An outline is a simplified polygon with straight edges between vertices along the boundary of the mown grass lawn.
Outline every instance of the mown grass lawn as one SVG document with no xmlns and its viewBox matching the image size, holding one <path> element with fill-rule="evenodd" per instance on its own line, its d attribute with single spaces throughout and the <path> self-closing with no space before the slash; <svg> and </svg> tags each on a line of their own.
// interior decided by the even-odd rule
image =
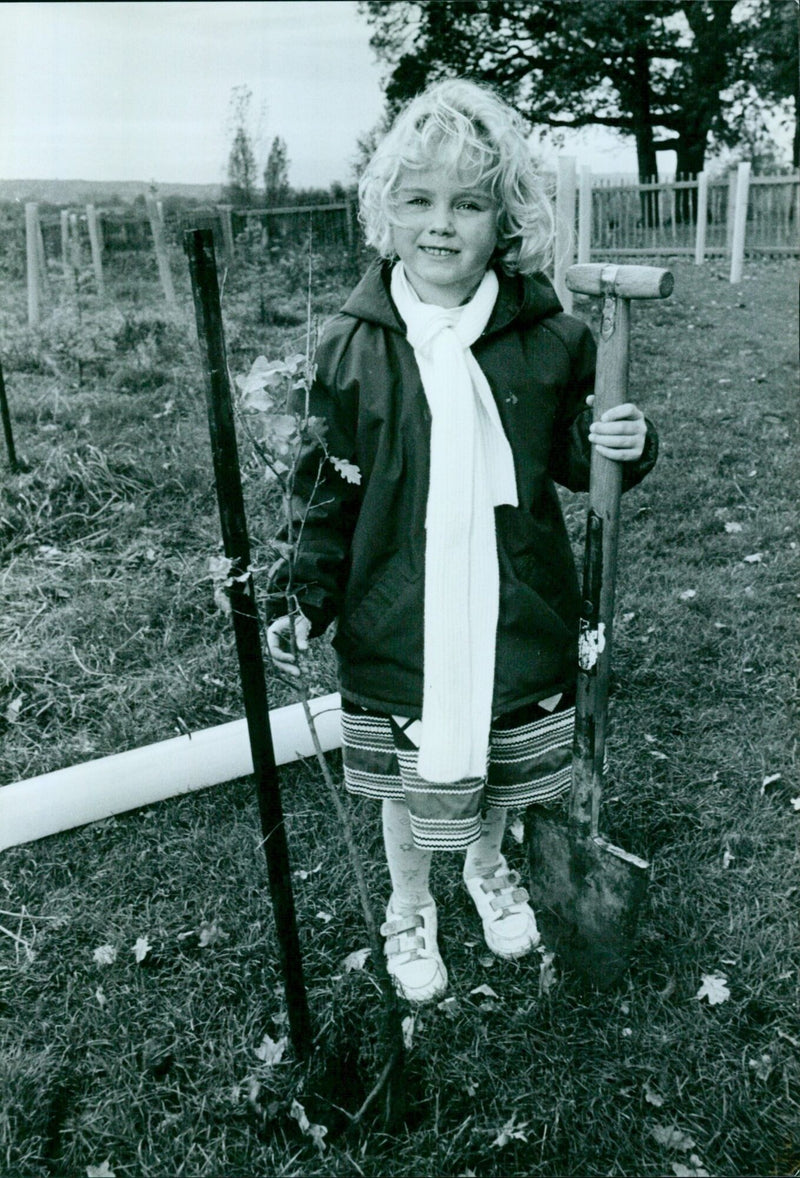
<svg viewBox="0 0 800 1178">
<path fill-rule="evenodd" d="M 382 1175 L 791 1175 L 800 1167 L 800 1013 L 798 1009 L 797 530 L 796 300 L 793 263 L 749 262 L 743 284 L 731 287 L 721 266 L 676 263 L 673 298 L 634 309 L 632 392 L 659 426 L 663 448 L 656 471 L 624 501 L 606 829 L 616 842 L 651 859 L 651 880 L 634 969 L 616 992 L 588 995 L 566 974 L 540 975 L 540 955 L 512 964 L 489 959 L 452 856 L 436 856 L 433 877 L 453 1001 L 415 1014 L 408 1063 L 409 1114 L 404 1129 L 389 1137 L 377 1117 L 356 1132 L 341 1132 L 377 1076 L 378 997 L 370 969 L 347 971 L 343 960 L 366 943 L 353 880 L 315 764 L 298 764 L 282 774 L 301 936 L 316 1042 L 311 1067 L 258 1057 L 265 1034 L 278 1043 L 288 1030 L 252 784 L 241 780 L 0 854 L 1 1173 L 11 1176 L 84 1175 L 93 1167 L 123 1176 Z M 23 327 L 23 285 L 10 278 L 0 294 L 0 350 L 25 472 L 4 478 L 0 503 L 0 781 L 5 783 L 239 717 L 242 709 L 229 621 L 215 607 L 207 560 L 220 550 L 202 387 L 185 273 L 175 259 L 185 316 L 173 320 L 161 308 L 154 276 L 133 261 L 113 275 L 105 307 L 61 291 L 39 338 Z M 225 296 L 230 364 L 242 372 L 259 352 L 275 357 L 302 348 L 305 336 L 304 260 L 289 253 L 231 276 Z M 388 895 L 375 810 L 367 803 L 353 808 L 376 908 Z M 271 524 L 259 468 L 243 445 L 243 464 L 256 558 L 266 563 Z M 321 257 L 315 268 L 314 306 L 323 318 L 337 307 L 354 274 Z M 329 1130 L 321 1150 L 290 1113 L 294 1100 Z M 315 657 L 314 691 L 335 689 L 330 651 L 323 645 Z M 563 496 L 577 552 L 585 510 L 580 496 Z M 720 1003 L 697 997 L 705 976 L 724 977 Z M 509 835 L 507 855 L 524 873 L 524 848 Z M 272 677 L 272 704 L 290 702 L 291 690 Z"/>
</svg>

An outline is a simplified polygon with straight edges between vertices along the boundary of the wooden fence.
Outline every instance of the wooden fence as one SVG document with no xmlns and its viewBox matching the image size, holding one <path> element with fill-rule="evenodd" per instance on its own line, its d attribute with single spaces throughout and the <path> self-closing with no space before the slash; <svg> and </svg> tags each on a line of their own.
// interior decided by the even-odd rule
<svg viewBox="0 0 800 1178">
<path fill-rule="evenodd" d="M 696 248 L 701 179 L 694 177 L 688 179 L 655 181 L 648 184 L 616 183 L 598 179 L 592 183 L 590 255 L 612 254 L 616 256 L 661 253 L 694 255 Z M 745 240 L 747 254 L 800 254 L 800 177 L 794 176 L 750 177 Z M 730 178 L 707 181 L 706 186 L 705 254 L 724 254 L 731 251 L 737 173 L 731 173 Z"/>
<path fill-rule="evenodd" d="M 731 257 L 731 282 L 741 281 L 744 256 L 800 254 L 800 175 L 750 177 L 750 164 L 742 164 L 725 179 L 710 179 L 705 175 L 677 180 L 658 180 L 645 184 L 603 180 L 582 167 L 578 182 L 574 158 L 560 157 L 557 184 L 557 218 L 559 233 L 556 249 L 555 283 L 565 309 L 571 308 L 571 297 L 563 282 L 564 271 L 574 259 L 577 242 L 577 260 L 693 255 L 698 265 L 713 254 Z M 179 247 L 186 226 L 211 227 L 219 254 L 229 265 L 239 256 L 290 241 L 307 241 L 310 232 L 317 247 L 338 246 L 354 251 L 360 240 L 353 202 L 244 209 L 221 205 L 165 218 L 162 203 L 148 196 L 145 217 L 88 207 L 80 212 L 68 209 L 40 217 L 37 204 L 26 205 L 25 231 L 28 284 L 28 315 L 31 326 L 39 322 L 42 293 L 47 291 L 48 259 L 58 258 L 66 273 L 80 271 L 88 245 L 98 293 L 103 294 L 103 260 L 118 251 L 155 249 L 159 277 L 168 305 L 175 307 L 168 246 Z"/>
</svg>

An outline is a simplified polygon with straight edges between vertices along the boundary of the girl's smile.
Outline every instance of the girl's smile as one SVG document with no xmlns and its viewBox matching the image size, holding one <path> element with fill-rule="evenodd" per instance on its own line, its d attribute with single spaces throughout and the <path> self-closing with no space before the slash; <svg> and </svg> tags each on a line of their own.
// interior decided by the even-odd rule
<svg viewBox="0 0 800 1178">
<path fill-rule="evenodd" d="M 470 297 L 480 282 L 497 246 L 497 204 L 485 187 L 467 182 L 456 174 L 437 170 L 403 170 L 400 175 L 394 198 L 396 220 L 392 228 L 392 245 L 403 263 L 411 285 L 423 301 L 446 307 L 458 306 Z"/>
</svg>

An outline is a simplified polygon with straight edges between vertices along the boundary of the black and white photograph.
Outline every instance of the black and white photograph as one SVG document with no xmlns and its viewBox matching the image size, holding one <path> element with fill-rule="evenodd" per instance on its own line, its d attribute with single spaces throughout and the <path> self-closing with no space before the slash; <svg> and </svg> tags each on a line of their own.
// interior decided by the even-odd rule
<svg viewBox="0 0 800 1178">
<path fill-rule="evenodd" d="M 798 262 L 800 257 L 799 0 L 31 0 L 0 5 L 0 1168 L 6 1178 L 778 1178 L 800 1175 L 800 940 Z"/>
</svg>

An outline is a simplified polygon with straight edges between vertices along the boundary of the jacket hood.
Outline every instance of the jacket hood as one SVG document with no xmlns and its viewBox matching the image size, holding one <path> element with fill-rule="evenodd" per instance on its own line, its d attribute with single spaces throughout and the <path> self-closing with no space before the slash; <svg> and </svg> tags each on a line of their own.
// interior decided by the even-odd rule
<svg viewBox="0 0 800 1178">
<path fill-rule="evenodd" d="M 485 331 L 485 336 L 502 330 L 514 321 L 516 327 L 527 327 L 563 310 L 549 279 L 542 271 L 532 275 L 509 275 L 497 268 L 499 284 L 498 297 Z M 395 307 L 389 292 L 392 263 L 378 260 L 372 263 L 342 308 L 342 313 L 364 321 L 378 324 L 405 335 L 405 326 Z"/>
</svg>

